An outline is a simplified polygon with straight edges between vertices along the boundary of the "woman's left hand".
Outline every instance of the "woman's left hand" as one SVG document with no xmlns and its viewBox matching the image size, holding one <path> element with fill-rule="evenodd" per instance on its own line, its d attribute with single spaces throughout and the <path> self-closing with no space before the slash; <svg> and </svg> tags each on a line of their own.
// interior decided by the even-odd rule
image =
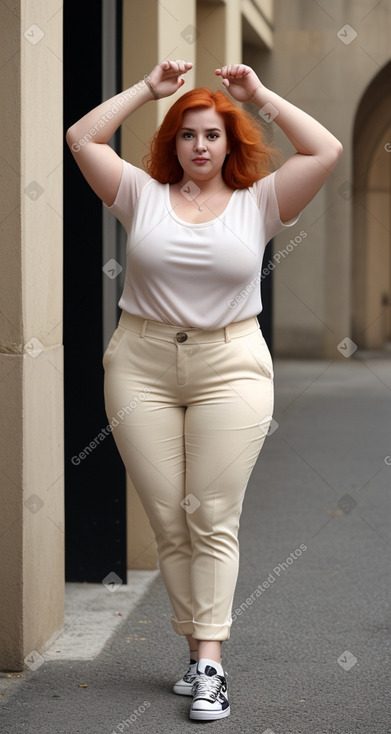
<svg viewBox="0 0 391 734">
<path fill-rule="evenodd" d="M 262 86 L 258 77 L 251 67 L 241 64 L 233 64 L 215 70 L 215 74 L 222 76 L 222 82 L 234 99 L 240 102 L 245 102 L 250 100 L 258 88 Z"/>
</svg>

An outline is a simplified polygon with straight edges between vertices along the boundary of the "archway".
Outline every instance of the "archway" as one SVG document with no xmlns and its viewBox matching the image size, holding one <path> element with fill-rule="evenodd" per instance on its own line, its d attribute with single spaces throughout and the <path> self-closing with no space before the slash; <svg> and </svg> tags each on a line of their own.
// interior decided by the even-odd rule
<svg viewBox="0 0 391 734">
<path fill-rule="evenodd" d="M 383 349 L 391 339 L 391 155 L 391 61 L 375 77 L 365 91 L 358 107 L 355 121 L 353 139 L 353 181 L 354 187 L 353 210 L 352 283 L 352 337 L 360 349 Z"/>
</svg>

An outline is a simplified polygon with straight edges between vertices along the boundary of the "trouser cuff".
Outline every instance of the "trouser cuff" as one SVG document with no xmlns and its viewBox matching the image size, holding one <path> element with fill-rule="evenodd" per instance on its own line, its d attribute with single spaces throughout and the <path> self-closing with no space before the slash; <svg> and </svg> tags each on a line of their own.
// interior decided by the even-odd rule
<svg viewBox="0 0 391 734">
<path fill-rule="evenodd" d="M 222 641 L 230 639 L 230 624 L 219 625 L 215 624 L 207 624 L 199 623 L 193 620 L 193 630 L 192 635 L 194 639 L 203 640 L 213 640 Z"/>
<path fill-rule="evenodd" d="M 201 640 L 211 640 L 222 641 L 230 639 L 230 630 L 231 624 L 220 625 L 214 624 L 207 624 L 199 623 L 193 620 L 178 621 L 175 617 L 171 617 L 171 622 L 174 630 L 177 634 L 182 636 L 191 635 L 196 639 Z"/>
<path fill-rule="evenodd" d="M 171 621 L 174 631 L 179 635 L 185 636 L 188 635 L 192 635 L 194 630 L 194 624 L 192 620 L 179 621 L 175 618 L 171 616 Z"/>
</svg>

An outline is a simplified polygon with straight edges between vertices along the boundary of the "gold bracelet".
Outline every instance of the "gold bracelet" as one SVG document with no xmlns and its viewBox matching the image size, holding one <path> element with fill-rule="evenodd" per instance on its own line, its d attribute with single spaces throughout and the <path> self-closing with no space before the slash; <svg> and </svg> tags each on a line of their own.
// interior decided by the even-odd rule
<svg viewBox="0 0 391 734">
<path fill-rule="evenodd" d="M 154 98 L 157 99 L 159 99 L 159 97 L 155 89 L 153 88 L 148 79 L 145 78 L 144 80 Z"/>
</svg>

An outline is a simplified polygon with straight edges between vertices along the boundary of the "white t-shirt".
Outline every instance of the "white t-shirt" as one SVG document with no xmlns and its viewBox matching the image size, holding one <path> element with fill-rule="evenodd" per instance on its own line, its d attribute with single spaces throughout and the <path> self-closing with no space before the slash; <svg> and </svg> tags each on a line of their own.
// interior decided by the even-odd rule
<svg viewBox="0 0 391 734">
<path fill-rule="evenodd" d="M 144 171 L 123 160 L 122 176 L 114 204 L 105 207 L 116 216 L 127 232 L 125 283 L 119 305 L 121 309 L 144 318 L 173 325 L 214 329 L 255 316 L 262 311 L 259 282 L 264 250 L 269 240 L 286 226 L 291 226 L 297 222 L 297 218 L 285 224 L 280 220 L 273 173 L 260 180 L 248 188 L 235 190 L 224 212 L 217 218 L 205 223 L 188 223 L 177 217 L 170 203 L 169 184 L 162 184 L 153 179 Z"/>
</svg>

